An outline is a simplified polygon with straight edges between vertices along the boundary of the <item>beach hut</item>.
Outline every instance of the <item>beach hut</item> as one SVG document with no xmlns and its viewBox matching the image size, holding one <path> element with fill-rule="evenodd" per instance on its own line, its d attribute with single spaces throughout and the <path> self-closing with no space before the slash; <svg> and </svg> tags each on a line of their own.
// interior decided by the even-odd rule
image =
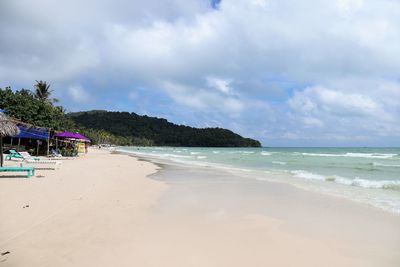
<svg viewBox="0 0 400 267">
<path fill-rule="evenodd" d="M 3 137 L 8 136 L 14 136 L 20 133 L 19 129 L 16 125 L 15 123 L 14 123 L 10 120 L 8 118 L 3 112 L 0 112 L 0 165 L 2 168 L 3 164 Z"/>
<path fill-rule="evenodd" d="M 75 142 L 75 146 L 78 152 L 79 153 L 83 153 L 87 152 L 86 149 L 89 142 L 90 144 L 91 140 L 90 139 L 85 136 L 84 136 L 77 132 L 70 132 L 66 131 L 64 132 L 58 133 L 53 136 L 57 139 L 71 140 Z"/>
<path fill-rule="evenodd" d="M 47 149 L 50 141 L 50 129 L 43 127 L 38 127 L 31 124 L 20 121 L 13 118 L 8 118 L 8 120 L 18 127 L 18 133 L 15 135 L 6 135 L 10 137 L 5 139 L 11 141 L 6 145 L 10 149 L 14 149 L 20 152 L 21 140 L 23 149 L 24 150 L 28 151 L 27 147 L 29 147 L 30 154 L 35 150 L 37 155 L 39 155 L 39 147 L 43 144 L 47 143 Z M 5 110 L 0 109 L 0 113 L 4 114 Z M 17 144 L 14 144 L 13 140 L 17 140 Z M 6 146 L 3 141 L 3 146 Z M 48 155 L 48 148 L 47 153 Z"/>
<path fill-rule="evenodd" d="M 91 142 L 90 139 L 82 135 L 77 132 L 70 132 L 66 131 L 64 132 L 58 133 L 54 135 L 54 137 L 68 139 L 81 140 L 85 142 Z"/>
<path fill-rule="evenodd" d="M 37 127 L 32 125 L 21 122 L 17 122 L 17 125 L 20 131 L 18 135 L 15 136 L 15 138 L 18 138 L 18 151 L 19 149 L 21 139 L 37 140 L 36 141 L 36 154 L 39 155 L 39 146 L 43 144 L 43 143 L 47 143 L 47 147 L 48 147 L 50 140 L 50 129 L 41 127 Z M 47 150 L 47 155 L 48 153 L 48 148 Z"/>
</svg>

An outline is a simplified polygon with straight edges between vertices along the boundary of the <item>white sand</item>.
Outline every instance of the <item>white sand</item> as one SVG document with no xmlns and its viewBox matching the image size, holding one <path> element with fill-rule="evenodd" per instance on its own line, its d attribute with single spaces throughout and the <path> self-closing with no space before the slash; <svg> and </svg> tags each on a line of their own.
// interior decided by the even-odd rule
<svg viewBox="0 0 400 267">
<path fill-rule="evenodd" d="M 300 229 L 283 227 L 285 220 L 251 213 L 227 219 L 222 214 L 211 214 L 207 220 L 200 220 L 196 213 L 172 213 L 166 216 L 158 216 L 160 202 L 169 188 L 163 183 L 145 177 L 156 171 L 156 165 L 123 155 L 110 154 L 106 151 L 93 150 L 86 156 L 76 160 L 64 161 L 61 169 L 54 171 L 38 171 L 38 175 L 45 176 L 30 179 L 18 178 L 0 178 L 0 253 L 11 252 L 0 257 L 0 266 L 137 266 L 172 267 L 277 266 L 400 266 L 400 255 L 395 253 L 391 243 L 387 242 L 388 253 L 385 253 L 385 239 L 375 245 L 356 244 L 350 241 L 346 247 L 346 240 L 336 239 L 333 234 L 328 240 L 324 235 L 310 235 Z M 294 208 L 289 200 L 287 209 Z M 376 251 L 373 248 L 378 246 L 382 248 Z M 356 245 L 366 249 L 355 249 Z M 335 211 L 338 217 L 341 211 Z"/>
</svg>

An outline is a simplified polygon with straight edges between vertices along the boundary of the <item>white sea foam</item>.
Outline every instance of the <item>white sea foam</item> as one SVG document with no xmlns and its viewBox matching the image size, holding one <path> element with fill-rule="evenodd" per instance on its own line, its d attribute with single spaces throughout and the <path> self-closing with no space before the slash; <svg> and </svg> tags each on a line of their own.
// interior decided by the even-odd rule
<svg viewBox="0 0 400 267">
<path fill-rule="evenodd" d="M 384 164 L 376 162 L 373 162 L 372 164 L 373 166 L 388 167 L 400 168 L 400 165 L 394 164 Z"/>
<path fill-rule="evenodd" d="M 165 150 L 169 148 L 164 147 L 153 147 L 153 149 L 158 150 Z"/>
<path fill-rule="evenodd" d="M 391 180 L 383 180 L 379 181 L 375 180 L 368 180 L 357 178 L 353 180 L 352 185 L 361 187 L 366 188 L 386 189 L 400 190 L 400 181 L 396 180 L 397 181 Z"/>
<path fill-rule="evenodd" d="M 390 154 L 370 153 L 350 153 L 338 154 L 318 153 L 301 153 L 301 155 L 306 156 L 328 157 L 343 157 L 362 158 L 373 158 L 386 159 L 395 157 L 398 154 Z"/>
<path fill-rule="evenodd" d="M 172 154 L 166 153 L 164 154 L 158 154 L 159 156 L 167 158 L 172 158 L 170 157 L 175 158 L 192 158 L 191 156 L 179 155 Z"/>
<path fill-rule="evenodd" d="M 385 189 L 400 190 L 400 180 L 369 180 L 358 178 L 352 179 L 339 176 L 338 175 L 326 176 L 309 172 L 302 170 L 296 170 L 291 172 L 294 177 L 299 178 L 310 180 L 315 180 L 322 181 L 333 182 L 344 185 L 361 187 L 364 188 L 381 189 Z"/>
<path fill-rule="evenodd" d="M 284 165 L 288 164 L 286 163 L 288 162 L 276 161 L 272 161 L 273 164 Z"/>
<path fill-rule="evenodd" d="M 316 180 L 325 181 L 325 176 L 324 176 L 317 174 L 316 174 L 302 170 L 295 170 L 290 172 L 295 176 L 293 177 L 300 178 L 310 180 Z"/>
<path fill-rule="evenodd" d="M 253 151 L 247 151 L 237 150 L 233 150 L 231 151 L 227 151 L 224 153 L 233 154 L 252 154 L 255 152 Z"/>
<path fill-rule="evenodd" d="M 286 152 L 264 151 L 228 150 L 206 149 L 199 151 L 182 148 L 133 148 L 117 148 L 122 152 L 157 159 L 161 162 L 168 161 L 190 166 L 211 167 L 231 172 L 237 175 L 262 181 L 284 181 L 303 188 L 320 192 L 347 197 L 359 202 L 368 203 L 374 206 L 396 213 L 400 213 L 400 178 L 394 171 L 400 167 L 400 153 L 395 154 L 391 151 L 374 153 L 367 150 L 363 153 L 347 153 L 342 150 L 323 150 L 312 153 L 301 153 L 294 150 Z M 371 158 L 368 163 L 370 167 L 355 161 L 352 169 L 341 168 L 340 162 L 344 159 L 340 157 L 347 157 L 351 165 L 350 158 Z M 304 156 L 304 161 L 308 158 L 307 162 L 309 169 L 305 170 L 300 167 L 294 171 L 287 167 L 302 163 L 298 157 L 294 163 L 287 161 L 284 156 L 293 157 L 293 155 Z M 244 158 L 245 154 L 254 154 L 247 160 L 258 159 L 257 164 L 266 164 L 254 168 L 245 161 L 235 161 L 236 157 Z M 338 157 L 338 158 L 329 158 L 329 164 L 316 160 L 315 164 L 308 161 L 313 157 Z M 334 175 L 323 175 L 319 173 L 320 166 L 332 173 L 339 173 L 345 177 Z M 280 158 L 268 160 L 268 156 L 272 156 L 279 152 Z M 233 154 L 234 157 L 222 158 L 214 154 L 226 155 Z M 380 170 L 377 172 L 369 172 L 372 170 Z M 264 157 L 263 161 L 259 160 Z M 357 174 L 358 178 L 354 178 Z"/>
</svg>

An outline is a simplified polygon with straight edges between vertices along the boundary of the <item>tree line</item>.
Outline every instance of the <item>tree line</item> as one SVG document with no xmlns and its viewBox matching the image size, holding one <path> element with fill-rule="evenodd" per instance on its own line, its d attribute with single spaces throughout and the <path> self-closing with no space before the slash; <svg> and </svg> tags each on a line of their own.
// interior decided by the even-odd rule
<svg viewBox="0 0 400 267">
<path fill-rule="evenodd" d="M 0 88 L 0 108 L 5 110 L 7 115 L 15 119 L 34 126 L 49 128 L 54 131 L 65 131 L 78 132 L 90 138 L 93 144 L 104 143 L 118 145 L 148 145 L 150 142 L 146 140 L 136 140 L 114 135 L 103 130 L 96 130 L 77 125 L 72 119 L 67 116 L 66 110 L 63 106 L 58 105 L 59 100 L 51 97 L 53 90 L 50 89 L 50 84 L 44 81 L 35 81 L 34 90 L 22 89 L 14 91 L 11 87 Z"/>
<path fill-rule="evenodd" d="M 139 115 L 135 113 L 123 112 L 114 112 L 99 110 L 79 112 L 67 114 L 78 125 L 86 127 L 91 129 L 104 130 L 112 134 L 128 138 L 143 138 L 152 141 L 152 144 L 158 146 L 177 146 L 200 147 L 260 147 L 261 145 L 259 141 L 243 137 L 229 130 L 220 128 L 196 128 L 183 125 L 177 125 L 169 122 L 165 119 Z"/>
<path fill-rule="evenodd" d="M 116 145 L 147 146 L 185 146 L 224 147 L 258 147 L 262 145 L 256 140 L 245 138 L 229 130 L 220 128 L 204 128 L 200 129 L 182 125 L 178 125 L 171 123 L 164 119 L 146 116 L 141 116 L 135 113 L 122 112 L 94 111 L 67 113 L 65 108 L 59 104 L 58 99 L 51 98 L 52 92 L 50 84 L 44 81 L 35 81 L 34 90 L 21 89 L 14 91 L 10 87 L 0 88 L 0 108 L 5 109 L 7 114 L 13 118 L 40 127 L 45 127 L 57 131 L 68 131 L 79 132 L 91 139 L 92 144 L 106 143 Z"/>
</svg>

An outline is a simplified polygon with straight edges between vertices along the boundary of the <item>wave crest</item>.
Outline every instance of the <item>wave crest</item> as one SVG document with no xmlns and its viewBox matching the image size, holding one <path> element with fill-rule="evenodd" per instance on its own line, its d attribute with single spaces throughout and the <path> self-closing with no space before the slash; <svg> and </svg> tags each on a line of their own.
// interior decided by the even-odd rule
<svg viewBox="0 0 400 267">
<path fill-rule="evenodd" d="M 400 190 L 400 180 L 368 180 L 360 178 L 351 179 L 335 175 L 330 176 L 326 176 L 309 172 L 302 170 L 296 170 L 291 172 L 294 177 L 299 178 L 311 180 L 316 180 L 321 181 L 332 182 L 344 185 L 361 187 L 364 188 L 381 189 Z"/>
<path fill-rule="evenodd" d="M 328 157 L 343 157 L 362 158 L 370 158 L 387 159 L 392 158 L 396 156 L 398 156 L 398 154 L 390 154 L 370 153 L 350 153 L 338 154 L 318 153 L 300 153 L 301 155 L 306 156 Z"/>
<path fill-rule="evenodd" d="M 389 167 L 400 168 L 400 165 L 394 164 L 386 164 L 375 162 L 372 163 L 373 166 L 382 167 Z"/>
</svg>

